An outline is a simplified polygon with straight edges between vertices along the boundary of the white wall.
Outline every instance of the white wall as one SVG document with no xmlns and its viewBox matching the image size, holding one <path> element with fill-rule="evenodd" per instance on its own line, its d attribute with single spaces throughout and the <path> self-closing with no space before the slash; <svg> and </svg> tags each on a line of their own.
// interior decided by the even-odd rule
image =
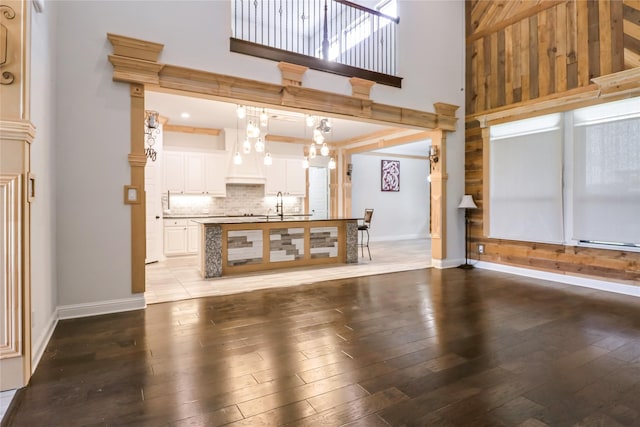
<svg viewBox="0 0 640 427">
<path fill-rule="evenodd" d="M 420 238 L 425 238 L 429 236 L 429 184 L 427 180 L 429 173 L 429 162 L 424 160 L 400 158 L 389 155 L 382 156 L 361 154 L 352 156 L 353 171 L 352 176 L 352 216 L 362 218 L 365 208 L 374 208 L 374 213 L 371 225 L 370 236 L 371 240 L 396 240 Z M 382 159 L 400 161 L 400 192 L 381 192 L 381 163 Z"/>
<path fill-rule="evenodd" d="M 107 32 L 163 43 L 162 62 L 280 84 L 280 73 L 275 62 L 229 52 L 231 1 L 163 1 L 150 3 L 145 1 L 57 1 L 44 4 L 57 9 L 56 92 L 57 203 L 56 210 L 58 269 L 58 303 L 62 305 L 86 303 L 130 297 L 130 209 L 122 203 L 123 185 L 130 183 L 127 155 L 129 151 L 129 86 L 112 81 L 112 67 L 106 58 L 112 51 L 106 36 Z M 371 97 L 377 102 L 432 111 L 434 102 L 446 102 L 462 106 L 457 116 L 463 118 L 464 94 L 461 90 L 464 40 L 463 1 L 400 1 L 399 54 L 399 73 L 404 78 L 402 89 L 375 85 Z M 462 194 L 464 163 L 464 131 L 462 118 L 457 131 L 449 139 L 449 184 L 448 195 L 458 200 Z M 304 86 L 350 95 L 351 87 L 347 78 L 310 70 L 303 81 Z M 448 242 L 449 251 L 464 253 L 463 242 Z M 453 232 L 450 239 L 461 239 L 461 234 Z M 463 227 L 461 218 L 458 225 L 453 220 L 454 229 Z"/>
<path fill-rule="evenodd" d="M 32 8 L 31 23 L 32 29 L 31 38 L 31 120 L 36 128 L 36 137 L 31 146 L 31 169 L 36 177 L 36 196 L 31 205 L 31 270 L 32 338 L 33 358 L 38 359 L 47 342 L 51 327 L 55 324 L 56 304 L 56 266 L 55 249 L 56 233 L 55 229 L 56 215 L 55 152 L 55 106 L 54 102 L 55 60 L 54 54 L 55 40 L 54 26 L 55 22 L 55 8 L 45 7 L 43 13 L 37 13 Z"/>
</svg>

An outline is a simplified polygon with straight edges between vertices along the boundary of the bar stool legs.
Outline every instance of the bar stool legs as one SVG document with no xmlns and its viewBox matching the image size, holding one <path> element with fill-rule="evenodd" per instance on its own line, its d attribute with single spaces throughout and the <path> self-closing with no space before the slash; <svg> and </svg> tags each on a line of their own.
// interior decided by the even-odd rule
<svg viewBox="0 0 640 427">
<path fill-rule="evenodd" d="M 367 208 L 369 209 L 365 209 L 365 214 L 363 220 L 362 218 L 363 223 L 357 226 L 360 233 L 360 245 L 361 249 L 362 257 L 364 257 L 364 247 L 366 246 L 369 256 L 370 260 L 372 260 L 369 245 L 369 236 L 370 238 L 369 232 L 371 221 L 374 209 Z M 366 231 L 367 239 L 365 246 L 364 239 L 364 234 Z"/>
<path fill-rule="evenodd" d="M 369 232 L 368 228 L 364 229 L 360 229 L 361 234 L 360 239 L 360 245 L 361 249 L 362 257 L 364 257 L 364 248 L 366 247 L 368 251 L 368 253 L 370 260 L 372 260 L 369 245 Z M 367 240 L 365 245 L 364 241 L 364 233 L 366 232 Z"/>
</svg>

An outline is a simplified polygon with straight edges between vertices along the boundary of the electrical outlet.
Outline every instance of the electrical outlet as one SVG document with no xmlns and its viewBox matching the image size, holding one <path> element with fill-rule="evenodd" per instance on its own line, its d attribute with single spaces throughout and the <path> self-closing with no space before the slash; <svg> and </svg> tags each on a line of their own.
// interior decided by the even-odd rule
<svg viewBox="0 0 640 427">
<path fill-rule="evenodd" d="M 485 250 L 484 244 L 479 244 L 478 243 L 477 248 L 479 254 L 484 254 L 484 248 Z"/>
</svg>

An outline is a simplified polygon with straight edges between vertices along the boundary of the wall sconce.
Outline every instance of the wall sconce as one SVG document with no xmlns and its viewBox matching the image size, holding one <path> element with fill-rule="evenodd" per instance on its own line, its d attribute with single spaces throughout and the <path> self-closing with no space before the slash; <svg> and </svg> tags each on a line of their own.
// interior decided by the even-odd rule
<svg viewBox="0 0 640 427">
<path fill-rule="evenodd" d="M 152 160 L 152 161 L 156 161 L 157 157 L 157 153 L 153 146 L 156 141 L 156 137 L 158 137 L 160 133 L 159 124 L 159 113 L 156 111 L 146 111 L 144 123 L 145 127 L 144 129 L 145 133 L 145 151 L 146 157 Z"/>
<path fill-rule="evenodd" d="M 431 166 L 431 168 L 432 172 L 435 168 L 435 164 L 437 164 L 439 160 L 439 156 L 438 147 L 436 146 L 431 145 L 429 151 L 429 159 Z"/>
</svg>

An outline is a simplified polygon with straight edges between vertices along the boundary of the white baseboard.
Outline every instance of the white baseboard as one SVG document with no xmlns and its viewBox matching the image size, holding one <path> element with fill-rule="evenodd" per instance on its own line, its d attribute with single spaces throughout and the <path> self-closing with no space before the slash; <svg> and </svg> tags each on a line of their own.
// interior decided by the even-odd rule
<svg viewBox="0 0 640 427">
<path fill-rule="evenodd" d="M 146 308 L 146 302 L 143 293 L 138 296 L 129 298 L 88 303 L 68 305 L 58 307 L 58 319 L 66 319 L 91 316 L 105 314 L 128 311 L 142 309 Z"/>
<path fill-rule="evenodd" d="M 465 259 L 443 259 L 445 260 L 432 259 L 432 266 L 435 268 L 440 269 L 455 268 L 465 263 Z"/>
<path fill-rule="evenodd" d="M 58 314 L 57 308 L 51 315 L 47 322 L 47 325 L 45 329 L 37 339 L 34 343 L 32 347 L 32 374 L 37 367 L 54 331 L 59 319 Z"/>
<path fill-rule="evenodd" d="M 536 270 L 513 266 L 487 262 L 479 261 L 474 264 L 477 268 L 508 273 L 523 276 L 563 283 L 627 295 L 631 296 L 640 297 L 640 286 L 635 286 L 602 280 L 543 271 Z"/>
</svg>

